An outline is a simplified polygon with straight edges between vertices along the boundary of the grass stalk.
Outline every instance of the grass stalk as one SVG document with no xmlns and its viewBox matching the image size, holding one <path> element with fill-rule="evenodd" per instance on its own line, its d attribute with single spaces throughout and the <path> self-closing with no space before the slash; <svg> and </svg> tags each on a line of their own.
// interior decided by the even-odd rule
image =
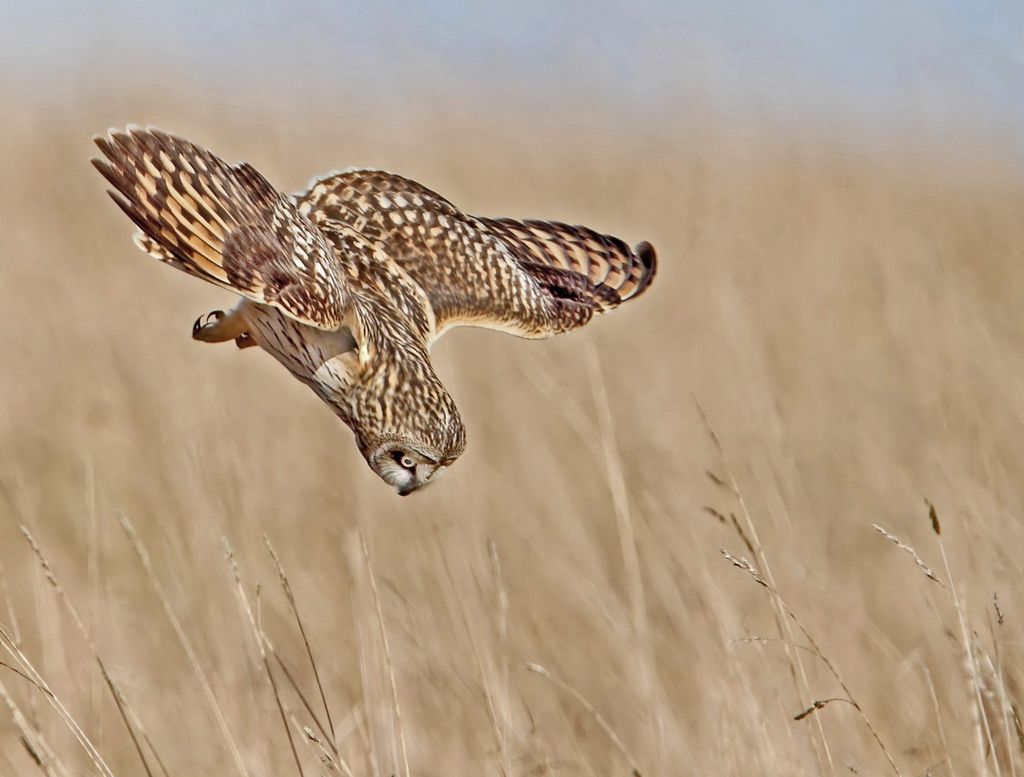
<svg viewBox="0 0 1024 777">
<path fill-rule="evenodd" d="M 198 659 L 197 655 L 153 567 L 149 554 L 127 516 L 120 514 L 120 523 L 138 557 L 183 650 L 217 723 L 223 739 L 227 746 L 236 770 L 241 777 L 249 777 L 248 771 L 222 709 L 214 693 L 206 673 Z"/>
</svg>

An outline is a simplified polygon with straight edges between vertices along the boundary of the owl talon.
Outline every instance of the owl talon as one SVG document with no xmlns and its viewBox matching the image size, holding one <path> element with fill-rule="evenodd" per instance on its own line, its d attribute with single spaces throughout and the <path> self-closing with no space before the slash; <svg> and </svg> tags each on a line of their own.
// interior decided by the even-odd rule
<svg viewBox="0 0 1024 777">
<path fill-rule="evenodd" d="M 234 311 L 230 314 L 220 310 L 214 310 L 196 319 L 192 328 L 192 338 L 199 341 L 215 343 L 231 340 L 247 332 L 247 327 L 243 318 Z"/>
<path fill-rule="evenodd" d="M 192 331 L 193 338 L 197 338 L 198 333 L 202 330 L 216 326 L 226 315 L 223 310 L 215 310 L 197 318 L 193 324 Z M 211 323 L 211 317 L 213 320 Z"/>
</svg>

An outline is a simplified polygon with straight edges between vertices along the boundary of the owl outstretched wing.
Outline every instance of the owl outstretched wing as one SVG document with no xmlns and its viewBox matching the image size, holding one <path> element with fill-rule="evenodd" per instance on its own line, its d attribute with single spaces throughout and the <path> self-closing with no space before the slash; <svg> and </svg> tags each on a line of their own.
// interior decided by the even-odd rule
<svg viewBox="0 0 1024 777">
<path fill-rule="evenodd" d="M 106 159 L 93 159 L 93 164 L 113 187 L 108 194 L 141 230 L 136 243 L 153 256 L 192 275 L 262 303 L 272 305 L 298 321 L 325 330 L 337 330 L 344 322 L 351 297 L 337 253 L 319 229 L 247 162 L 230 165 L 200 146 L 154 129 L 130 129 L 126 132 L 113 131 L 94 140 Z"/>
<path fill-rule="evenodd" d="M 408 178 L 376 170 L 355 170 L 334 174 L 313 182 L 308 190 L 294 197 L 299 210 L 317 225 L 343 225 L 384 246 L 384 250 L 426 293 L 435 317 L 434 339 L 451 327 L 462 325 L 486 327 L 530 338 L 543 338 L 583 326 L 597 313 L 604 312 L 640 295 L 650 284 L 656 272 L 656 252 L 648 242 L 631 249 L 624 241 L 586 228 L 556 222 L 479 218 L 464 214 L 446 199 Z"/>
</svg>

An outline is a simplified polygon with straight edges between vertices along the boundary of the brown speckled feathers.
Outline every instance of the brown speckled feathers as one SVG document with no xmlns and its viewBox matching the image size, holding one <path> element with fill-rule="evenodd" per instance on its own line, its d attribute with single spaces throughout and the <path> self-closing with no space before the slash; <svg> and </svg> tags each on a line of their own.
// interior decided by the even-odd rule
<svg viewBox="0 0 1024 777">
<path fill-rule="evenodd" d="M 167 262 L 209 282 L 232 289 L 256 301 L 274 305 L 298 320 L 326 330 L 340 327 L 349 296 L 334 250 L 325 237 L 253 168 L 245 163 L 230 166 L 209 152 L 186 141 L 155 130 L 125 132 L 111 132 L 107 138 L 97 138 L 96 143 L 110 161 L 93 160 L 93 164 L 115 188 L 111 196 L 148 238 L 142 245 Z"/>
<path fill-rule="evenodd" d="M 446 199 L 411 180 L 382 171 L 354 170 L 322 177 L 301 194 L 285 197 L 248 163 L 228 164 L 201 146 L 156 130 L 131 129 L 95 139 L 105 158 L 92 162 L 113 187 L 111 197 L 139 228 L 136 241 L 145 252 L 189 274 L 239 294 L 243 298 L 231 312 L 216 311 L 193 325 L 192 338 L 206 342 L 234 341 L 239 347 L 260 346 L 318 394 L 355 433 L 359 449 L 377 474 L 404 495 L 425 485 L 463 453 L 466 433 L 456 405 L 434 371 L 429 354 L 430 344 L 455 325 L 479 326 L 540 339 L 585 325 L 591 318 L 643 293 L 656 274 L 655 250 L 646 242 L 631 248 L 618 238 L 557 222 L 480 218 L 462 213 Z"/>
<path fill-rule="evenodd" d="M 582 227 L 552 222 L 478 218 L 463 214 L 445 198 L 402 176 L 376 170 L 350 170 L 314 181 L 308 190 L 295 196 L 300 210 L 315 223 L 344 224 L 386 244 L 388 255 L 426 291 L 436 319 L 437 336 L 454 325 L 483 326 L 530 338 L 546 337 L 587 324 L 594 313 L 607 311 L 642 293 L 653 280 L 656 268 L 655 252 L 649 243 L 640 243 L 634 251 L 619 239 Z"/>
</svg>

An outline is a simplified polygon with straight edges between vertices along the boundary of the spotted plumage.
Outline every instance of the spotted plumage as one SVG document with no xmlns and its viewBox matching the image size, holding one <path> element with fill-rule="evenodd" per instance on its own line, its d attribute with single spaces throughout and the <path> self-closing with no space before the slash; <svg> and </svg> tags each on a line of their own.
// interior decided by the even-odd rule
<svg viewBox="0 0 1024 777">
<path fill-rule="evenodd" d="M 547 337 L 585 325 L 594 316 L 643 293 L 655 275 L 655 252 L 647 242 L 630 249 L 623 241 L 582 227 L 553 222 L 479 218 L 462 213 L 446 199 L 407 178 L 377 170 L 350 170 L 313 181 L 307 190 L 288 198 L 247 163 L 228 164 L 200 146 L 154 129 L 131 129 L 95 139 L 105 158 L 92 161 L 113 187 L 109 194 L 139 228 L 135 242 L 148 254 L 189 274 L 239 294 L 242 299 L 229 314 L 217 311 L 195 322 L 192 336 L 207 343 L 234 340 L 239 347 L 260 346 L 313 389 L 353 431 L 360 451 L 377 474 L 404 495 L 432 481 L 463 452 L 465 429 L 455 404 L 432 368 L 429 346 L 448 329 L 461 325 L 486 327 L 530 338 Z"/>
</svg>

